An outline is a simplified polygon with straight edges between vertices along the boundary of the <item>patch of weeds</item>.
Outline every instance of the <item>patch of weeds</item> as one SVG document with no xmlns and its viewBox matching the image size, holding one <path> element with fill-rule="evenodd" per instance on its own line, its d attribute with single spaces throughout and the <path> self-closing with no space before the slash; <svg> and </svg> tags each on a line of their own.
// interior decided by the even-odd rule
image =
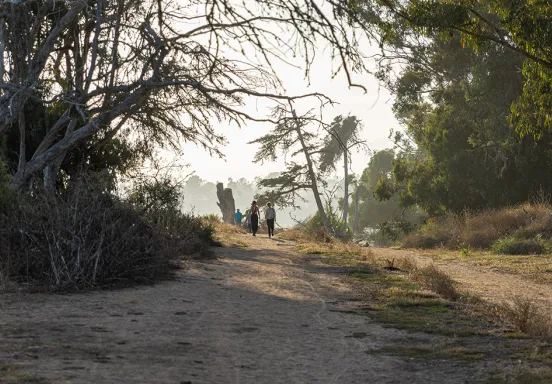
<svg viewBox="0 0 552 384">
<path fill-rule="evenodd" d="M 49 384 L 52 382 L 50 380 L 45 378 L 20 372 L 24 365 L 20 364 L 12 364 L 0 367 L 0 383 L 8 383 L 13 384 L 24 383 L 45 384 Z"/>
<path fill-rule="evenodd" d="M 348 282 L 372 288 L 373 291 L 369 298 L 376 301 L 376 304 L 363 308 L 376 322 L 384 326 L 406 330 L 410 332 L 421 332 L 451 336 L 469 336 L 486 334 L 482 330 L 486 323 L 482 318 L 464 313 L 459 313 L 459 308 L 462 304 L 444 300 L 432 292 L 421 289 L 420 285 L 410 281 L 406 275 L 382 272 L 375 269 L 364 269 L 348 272 L 347 277 Z"/>
<path fill-rule="evenodd" d="M 552 320 L 549 314 L 538 306 L 534 300 L 523 296 L 513 297 L 512 303 L 505 303 L 498 305 L 491 309 L 492 314 L 498 317 L 508 324 L 513 327 L 516 332 L 520 332 L 531 336 L 535 338 L 548 341 L 552 339 Z"/>
<path fill-rule="evenodd" d="M 420 332 L 424 333 L 455 337 L 466 337 L 478 335 L 484 335 L 487 333 L 483 330 L 484 322 L 478 319 L 463 314 L 459 314 L 457 309 L 447 306 L 446 302 L 439 304 L 434 301 L 429 301 L 429 305 L 425 305 L 418 301 L 415 306 L 393 306 L 391 303 L 397 303 L 392 300 L 389 303 L 370 307 L 369 315 L 378 323 L 386 327 L 405 330 L 409 332 Z"/>
<path fill-rule="evenodd" d="M 328 254 L 324 253 L 324 263 L 328 265 L 334 266 L 349 267 L 362 267 L 366 265 L 365 261 L 353 254 Z"/>
<path fill-rule="evenodd" d="M 369 352 L 372 353 L 406 357 L 417 360 L 430 360 L 434 359 L 443 360 L 471 361 L 483 359 L 485 356 L 482 351 L 475 349 L 471 349 L 459 346 L 435 345 L 431 346 L 421 345 L 399 345 L 395 346 L 386 346 L 380 349 Z"/>
<path fill-rule="evenodd" d="M 227 245 L 228 247 L 239 248 L 247 248 L 248 246 L 249 245 L 245 242 L 241 240 L 237 239 L 232 239 Z"/>
<path fill-rule="evenodd" d="M 552 368 L 521 368 L 512 372 L 508 371 L 499 373 L 488 379 L 484 384 L 548 384 L 552 382 Z"/>
<path fill-rule="evenodd" d="M 528 360 L 541 363 L 547 366 L 552 366 L 552 347 L 546 343 L 544 344 L 539 344 L 526 349 L 523 357 L 528 359 Z"/>
</svg>

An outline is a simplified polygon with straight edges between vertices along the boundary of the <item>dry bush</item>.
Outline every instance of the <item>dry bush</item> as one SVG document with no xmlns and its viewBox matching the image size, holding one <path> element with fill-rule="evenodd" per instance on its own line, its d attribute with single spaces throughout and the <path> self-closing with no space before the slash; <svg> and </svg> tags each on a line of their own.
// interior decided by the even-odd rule
<svg viewBox="0 0 552 384">
<path fill-rule="evenodd" d="M 521 296 L 517 296 L 509 303 L 503 303 L 492 308 L 492 314 L 498 317 L 506 323 L 513 327 L 515 331 L 522 332 L 535 338 L 548 341 L 552 340 L 552 319 L 548 312 L 538 306 L 535 301 L 527 297 Z"/>
<path fill-rule="evenodd" d="M 11 280 L 16 282 L 42 286 L 54 290 L 77 289 L 88 289 L 122 279 L 137 281 L 150 281 L 167 276 L 182 254 L 208 254 L 208 246 L 214 229 L 203 224 L 199 219 L 168 210 L 151 211 L 146 214 L 127 202 L 106 191 L 105 186 L 88 180 L 73 181 L 70 189 L 62 195 L 49 195 L 37 189 L 31 194 L 20 196 L 6 214 L 0 216 L 0 273 L 5 281 Z"/>
<path fill-rule="evenodd" d="M 402 269 L 408 272 L 415 271 L 418 267 L 416 260 L 412 257 L 408 256 L 403 258 L 399 260 L 398 264 L 400 269 Z"/>
<path fill-rule="evenodd" d="M 215 215 L 211 214 L 212 215 L 204 215 L 201 219 L 205 224 L 214 228 L 215 232 L 219 235 L 244 234 L 248 232 L 242 227 L 244 226 L 239 226 L 223 222 L 221 218 Z"/>
<path fill-rule="evenodd" d="M 462 226 L 463 220 L 461 216 L 450 213 L 441 218 L 431 220 L 424 226 L 419 231 L 408 234 L 403 241 L 403 246 L 406 248 L 416 248 L 423 249 L 436 248 L 458 243 L 460 236 L 459 230 Z"/>
<path fill-rule="evenodd" d="M 467 248 L 478 249 L 490 249 L 499 239 L 511 236 L 521 239 L 533 239 L 538 236 L 547 239 L 552 238 L 552 211 L 550 206 L 543 204 L 525 204 L 510 208 L 490 210 L 475 214 L 468 212 L 461 214 L 449 214 L 429 222 L 418 231 L 407 236 L 402 244 L 406 248 L 434 248 L 443 246 L 449 249 Z"/>
<path fill-rule="evenodd" d="M 458 293 L 455 287 L 455 284 L 453 280 L 450 276 L 433 265 L 423 267 L 419 267 L 411 270 L 411 278 L 426 288 L 437 293 L 445 299 L 454 300 L 458 298 Z"/>
</svg>

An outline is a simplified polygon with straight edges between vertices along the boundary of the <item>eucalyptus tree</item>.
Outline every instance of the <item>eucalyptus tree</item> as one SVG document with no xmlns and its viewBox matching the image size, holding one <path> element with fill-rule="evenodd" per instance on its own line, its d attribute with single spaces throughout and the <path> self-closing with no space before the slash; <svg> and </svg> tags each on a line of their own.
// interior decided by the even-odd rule
<svg viewBox="0 0 552 384">
<path fill-rule="evenodd" d="M 225 137 L 212 126 L 211 120 L 224 120 L 242 125 L 248 120 L 271 120 L 246 114 L 243 107 L 250 98 L 265 98 L 274 101 L 323 96 L 317 94 L 285 95 L 273 63 L 295 55 L 303 57 L 307 76 L 318 43 L 327 42 L 340 63 L 339 68 L 346 73 L 350 86 L 352 71 L 364 68 L 358 49 L 357 35 L 350 30 L 358 26 L 359 16 L 337 0 L 253 0 L 246 2 L 234 0 L 206 0 L 202 2 L 167 0 L 13 0 L 0 2 L 0 137 L 12 130 L 19 131 L 18 165 L 11 184 L 14 189 L 23 189 L 36 174 L 43 173 L 45 185 L 51 184 L 59 172 L 59 166 L 65 154 L 79 146 L 92 154 L 114 137 L 127 137 L 143 149 L 156 145 L 178 149 L 181 140 L 197 143 L 214 154 L 220 154 L 219 146 L 225 142 Z M 43 105 L 55 119 L 43 126 L 41 132 L 30 132 L 29 115 L 32 103 Z M 27 144 L 30 136 L 38 144 L 30 149 Z"/>
<path fill-rule="evenodd" d="M 362 122 L 355 116 L 350 116 L 344 117 L 339 115 L 332 121 L 327 130 L 328 133 L 325 139 L 324 147 L 321 149 L 320 160 L 320 168 L 323 173 L 336 169 L 336 164 L 341 158 L 343 159 L 344 179 L 344 192 L 342 214 L 343 224 L 347 227 L 348 216 L 349 212 L 348 208 L 349 202 L 349 186 L 351 179 L 349 175 L 350 161 L 350 150 L 356 146 L 365 145 L 365 141 L 360 138 L 360 132 L 362 128 Z"/>
<path fill-rule="evenodd" d="M 444 40 L 460 37 L 463 48 L 472 48 L 476 51 L 485 52 L 486 47 L 493 46 L 494 50 L 500 49 L 519 55 L 523 60 L 524 87 L 520 96 L 511 103 L 511 120 L 520 134 L 529 134 L 539 137 L 543 135 L 544 131 L 552 129 L 552 119 L 549 112 L 552 107 L 552 5 L 549 1 L 509 0 L 436 0 L 432 1 L 418 0 L 363 0 L 352 5 L 356 12 L 364 18 L 366 27 L 377 37 L 383 54 L 378 58 L 381 65 L 380 77 L 384 78 L 396 68 L 398 63 L 405 63 L 413 50 L 431 50 L 430 44 L 433 38 Z"/>
</svg>

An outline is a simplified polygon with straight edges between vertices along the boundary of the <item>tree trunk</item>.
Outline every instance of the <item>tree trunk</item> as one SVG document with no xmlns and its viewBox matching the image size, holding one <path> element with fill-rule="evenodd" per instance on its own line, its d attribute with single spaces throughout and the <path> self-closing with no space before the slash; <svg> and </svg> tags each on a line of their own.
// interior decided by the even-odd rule
<svg viewBox="0 0 552 384">
<path fill-rule="evenodd" d="M 295 110 L 292 110 L 292 113 L 295 120 L 296 129 L 301 146 L 307 162 L 307 165 L 316 204 L 323 223 L 325 229 L 328 233 L 332 233 L 329 223 L 318 189 L 316 175 L 314 171 L 314 167 L 307 147 L 305 143 L 301 128 L 297 120 L 297 116 Z"/>
<path fill-rule="evenodd" d="M 354 216 L 353 229 L 353 233 L 354 235 L 357 231 L 358 223 L 358 212 L 359 198 L 360 186 L 357 186 L 355 194 L 355 209 Z"/>
<path fill-rule="evenodd" d="M 1 17 L 0 22 L 0 82 L 3 82 L 4 74 L 5 71 L 4 60 L 6 44 L 5 41 L 6 41 L 5 36 L 5 19 Z"/>
<path fill-rule="evenodd" d="M 24 111 L 20 111 L 18 116 L 19 120 L 19 136 L 20 140 L 19 153 L 18 172 L 24 168 L 26 164 L 26 146 L 25 142 L 26 134 L 26 117 Z"/>
<path fill-rule="evenodd" d="M 233 197 L 232 189 L 223 187 L 223 183 L 217 183 L 216 187 L 217 189 L 217 196 L 219 201 L 217 204 L 221 210 L 224 223 L 235 224 L 235 218 L 234 214 L 236 210 L 235 207 L 235 201 Z"/>
<path fill-rule="evenodd" d="M 343 212 L 343 220 L 345 227 L 346 228 L 347 228 L 348 218 L 348 212 L 349 192 L 349 188 L 348 165 L 348 153 L 346 148 L 344 148 L 344 174 L 345 178 L 344 183 L 344 189 Z"/>
<path fill-rule="evenodd" d="M 47 191 L 51 193 L 55 192 L 56 183 L 58 174 L 67 151 L 65 151 L 43 169 L 43 180 L 44 186 Z M 73 133 L 74 129 L 77 124 L 77 118 L 73 118 L 69 124 L 66 131 L 65 136 L 66 137 Z"/>
</svg>

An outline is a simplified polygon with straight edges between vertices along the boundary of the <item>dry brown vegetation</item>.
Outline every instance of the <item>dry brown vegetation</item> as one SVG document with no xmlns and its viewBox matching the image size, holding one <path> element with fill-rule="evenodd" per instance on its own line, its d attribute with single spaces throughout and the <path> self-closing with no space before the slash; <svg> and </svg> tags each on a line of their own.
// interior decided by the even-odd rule
<svg viewBox="0 0 552 384">
<path fill-rule="evenodd" d="M 23 194 L 13 201 L 12 207 L 0 215 L 0 288 L 10 288 L 26 286 L 36 289 L 65 290 L 79 290 L 114 284 L 122 281 L 149 282 L 169 276 L 172 270 L 180 265 L 180 258 L 185 255 L 198 255 L 205 257 L 212 254 L 209 248 L 212 241 L 213 228 L 198 219 L 170 209 L 152 209 L 145 211 L 139 207 L 106 191 L 105 184 L 92 180 L 73 181 L 70 189 L 59 195 L 50 195 L 45 193 Z"/>
<path fill-rule="evenodd" d="M 448 214 L 441 218 L 432 220 L 417 232 L 406 236 L 403 243 L 404 248 L 427 248 L 444 247 L 450 249 L 491 249 L 494 245 L 496 253 L 542 253 L 546 251 L 543 241 L 549 241 L 552 237 L 552 210 L 550 206 L 545 204 L 524 204 L 515 207 L 497 210 L 491 210 L 476 214 L 466 212 L 462 214 Z"/>
<path fill-rule="evenodd" d="M 511 302 L 498 305 L 491 308 L 490 313 L 498 317 L 507 324 L 512 327 L 514 331 L 526 334 L 538 340 L 548 341 L 552 341 L 552 319 L 549 312 L 538 306 L 534 300 L 530 298 L 522 296 L 518 296 L 513 298 Z"/>
<path fill-rule="evenodd" d="M 221 218 L 215 215 L 202 216 L 201 221 L 207 226 L 213 228 L 214 232 L 213 234 L 213 238 L 216 243 L 215 245 L 219 246 L 223 245 L 230 246 L 247 246 L 243 242 L 236 239 L 234 235 L 247 233 L 243 228 L 243 227 L 225 223 L 221 220 Z"/>
<path fill-rule="evenodd" d="M 424 267 L 418 267 L 412 270 L 410 273 L 412 280 L 416 281 L 426 288 L 437 293 L 445 299 L 454 300 L 458 298 L 458 293 L 455 287 L 455 283 L 450 276 L 432 264 Z"/>
<path fill-rule="evenodd" d="M 359 256 L 365 259 L 373 256 L 370 248 L 361 246 L 351 241 L 345 241 L 331 236 L 321 229 L 315 231 L 296 228 L 284 231 L 277 235 L 281 239 L 292 240 L 296 242 L 296 248 L 299 252 L 309 254 L 344 255 L 354 255 Z"/>
</svg>

